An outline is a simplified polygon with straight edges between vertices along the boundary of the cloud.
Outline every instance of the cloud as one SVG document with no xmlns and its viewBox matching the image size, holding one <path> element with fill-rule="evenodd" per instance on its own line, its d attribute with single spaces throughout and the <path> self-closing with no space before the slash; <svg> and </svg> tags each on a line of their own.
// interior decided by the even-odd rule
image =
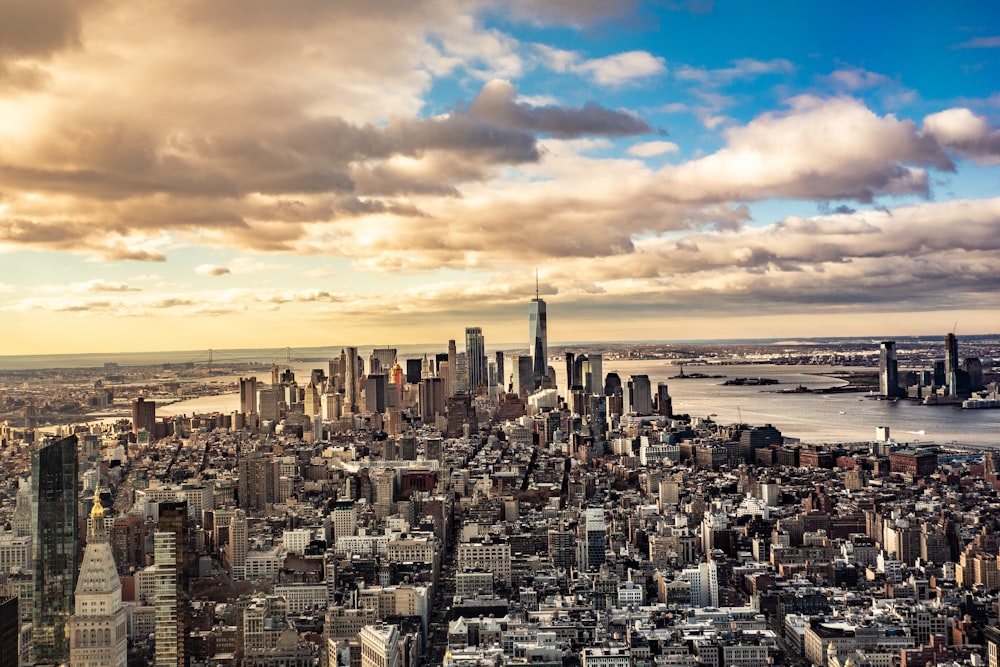
<svg viewBox="0 0 1000 667">
<path fill-rule="evenodd" d="M 503 126 L 512 127 L 563 137 L 575 137 L 588 135 L 625 136 L 647 133 L 652 131 L 649 125 L 642 119 L 630 113 L 609 110 L 591 102 L 580 108 L 570 109 L 553 106 L 538 107 L 515 102 L 517 91 L 513 85 L 506 81 L 495 80 L 486 84 L 468 110 L 469 116 Z"/>
<path fill-rule="evenodd" d="M 545 66 L 557 72 L 573 72 L 589 78 L 595 84 L 608 87 L 617 87 L 664 74 L 667 70 L 665 60 L 646 51 L 637 50 L 619 53 L 596 59 L 584 59 L 580 53 L 560 49 L 536 43 L 535 48 Z"/>
<path fill-rule="evenodd" d="M 890 85 L 894 82 L 885 75 L 854 67 L 846 67 L 837 70 L 821 78 L 840 90 L 854 91 Z"/>
<path fill-rule="evenodd" d="M 573 71 L 589 76 L 596 84 L 606 86 L 621 86 L 638 80 L 657 76 L 666 72 L 666 66 L 665 61 L 662 57 L 654 56 L 648 52 L 638 50 L 611 55 L 603 58 L 587 60 L 573 66 Z"/>
<path fill-rule="evenodd" d="M 677 166 L 666 167 L 661 171 L 664 193 L 681 201 L 725 200 L 729 199 L 748 200 L 776 197 L 815 199 L 850 199 L 866 202 L 881 194 L 927 194 L 927 171 L 909 165 L 931 166 L 944 170 L 953 170 L 953 165 L 933 138 L 921 135 L 911 121 L 897 119 L 894 115 L 878 116 L 857 101 L 844 98 L 824 99 L 801 97 L 793 100 L 787 113 L 764 113 L 745 126 L 730 128 L 725 132 L 726 146 L 712 155 Z"/>
<path fill-rule="evenodd" d="M 955 48 L 968 49 L 991 48 L 1000 48 L 1000 36 L 990 36 L 986 37 L 979 37 L 957 44 Z"/>
<path fill-rule="evenodd" d="M 233 272 L 227 267 L 211 264 L 203 264 L 198 266 L 193 270 L 200 275 L 207 276 L 214 276 L 227 275 Z"/>
<path fill-rule="evenodd" d="M 69 286 L 69 290 L 77 292 L 123 292 L 140 291 L 140 289 L 118 281 L 108 281 L 101 279 L 96 279 L 80 283 L 75 283 Z"/>
<path fill-rule="evenodd" d="M 924 131 L 934 137 L 940 145 L 961 155 L 985 164 L 1000 164 L 1000 129 L 992 128 L 985 119 L 966 108 L 953 108 L 927 116 L 923 122 Z"/>
<path fill-rule="evenodd" d="M 675 143 L 667 141 L 653 141 L 636 144 L 628 148 L 627 152 L 631 155 L 642 157 L 650 157 L 679 152 L 679 147 Z"/>
<path fill-rule="evenodd" d="M 693 82 L 710 86 L 720 86 L 727 85 L 736 80 L 743 80 L 756 78 L 763 75 L 780 74 L 790 74 L 795 72 L 795 65 L 786 59 L 776 59 L 765 61 L 749 58 L 744 58 L 732 61 L 732 66 L 727 68 L 711 69 L 701 68 L 684 65 L 675 69 L 674 77 L 680 81 Z"/>
</svg>

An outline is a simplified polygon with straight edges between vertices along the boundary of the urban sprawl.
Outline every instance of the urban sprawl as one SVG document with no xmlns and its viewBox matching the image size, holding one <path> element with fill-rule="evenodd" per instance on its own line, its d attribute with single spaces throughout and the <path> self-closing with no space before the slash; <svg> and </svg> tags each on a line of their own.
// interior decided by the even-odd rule
<svg viewBox="0 0 1000 667">
<path fill-rule="evenodd" d="M 240 394 L 238 411 L 158 416 L 158 404 L 216 391 L 193 379 L 193 365 L 4 373 L 0 397 L 0 665 L 255 667 L 692 667 L 997 665 L 1000 658 L 1000 497 L 1000 450 L 974 451 L 956 445 L 898 444 L 886 428 L 873 429 L 871 442 L 805 445 L 769 424 L 725 423 L 676 411 L 666 383 L 604 371 L 604 362 L 628 353 L 610 346 L 549 354 L 546 302 L 537 296 L 530 301 L 528 352 L 487 354 L 482 328 L 466 328 L 463 352 L 454 340 L 438 353 L 402 359 L 392 347 L 374 348 L 366 359 L 351 346 L 303 379 L 287 365 L 246 365 L 230 386 Z M 866 400 L 919 401 L 933 410 L 998 407 L 995 345 L 980 345 L 963 359 L 954 333 L 923 364 L 892 341 L 870 343 L 853 382 Z M 828 362 L 858 366 L 859 354 L 840 352 Z M 106 418 L 85 423 L 80 413 L 105 410 Z M 735 384 L 771 384 L 766 378 L 740 379 Z M 113 412 L 125 402 L 132 418 Z"/>
</svg>

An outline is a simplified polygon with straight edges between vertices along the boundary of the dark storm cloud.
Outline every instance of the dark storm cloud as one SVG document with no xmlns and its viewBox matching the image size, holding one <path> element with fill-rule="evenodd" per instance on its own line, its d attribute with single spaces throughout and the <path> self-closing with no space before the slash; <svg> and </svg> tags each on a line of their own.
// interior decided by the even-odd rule
<svg viewBox="0 0 1000 667">
<path fill-rule="evenodd" d="M 496 80 L 487 83 L 468 110 L 469 116 L 501 125 L 523 129 L 559 137 L 602 136 L 630 136 L 653 132 L 652 128 L 642 119 L 630 113 L 610 110 L 592 102 L 578 108 L 566 108 L 555 106 L 534 106 L 516 102 L 516 88 L 509 82 Z"/>
</svg>

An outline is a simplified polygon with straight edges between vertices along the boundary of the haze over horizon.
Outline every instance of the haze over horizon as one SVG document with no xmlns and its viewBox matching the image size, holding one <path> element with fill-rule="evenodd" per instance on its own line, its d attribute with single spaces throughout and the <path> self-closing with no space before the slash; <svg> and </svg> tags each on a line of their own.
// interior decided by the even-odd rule
<svg viewBox="0 0 1000 667">
<path fill-rule="evenodd" d="M 527 341 L 527 303 L 538 289 L 548 303 L 550 340 L 698 340 L 863 336 L 875 331 L 941 336 L 959 322 L 959 336 L 996 331 L 1000 224 L 1000 14 L 985 4 L 834 3 L 641 2 L 637 0 L 379 0 L 372 2 L 234 0 L 128 3 L 117 0 L 0 0 L 0 299 L 6 355 L 326 345 L 345 340 L 392 344 L 460 339 L 465 326 L 482 326 L 486 341 Z"/>
</svg>

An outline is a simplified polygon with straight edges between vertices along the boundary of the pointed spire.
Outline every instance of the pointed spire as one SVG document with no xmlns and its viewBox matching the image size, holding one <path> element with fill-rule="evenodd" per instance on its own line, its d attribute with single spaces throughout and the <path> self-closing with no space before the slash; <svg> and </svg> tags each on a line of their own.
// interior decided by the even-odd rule
<svg viewBox="0 0 1000 667">
<path fill-rule="evenodd" d="M 539 286 L 539 275 L 537 267 L 536 269 L 536 299 L 537 301 L 540 297 Z"/>
</svg>

